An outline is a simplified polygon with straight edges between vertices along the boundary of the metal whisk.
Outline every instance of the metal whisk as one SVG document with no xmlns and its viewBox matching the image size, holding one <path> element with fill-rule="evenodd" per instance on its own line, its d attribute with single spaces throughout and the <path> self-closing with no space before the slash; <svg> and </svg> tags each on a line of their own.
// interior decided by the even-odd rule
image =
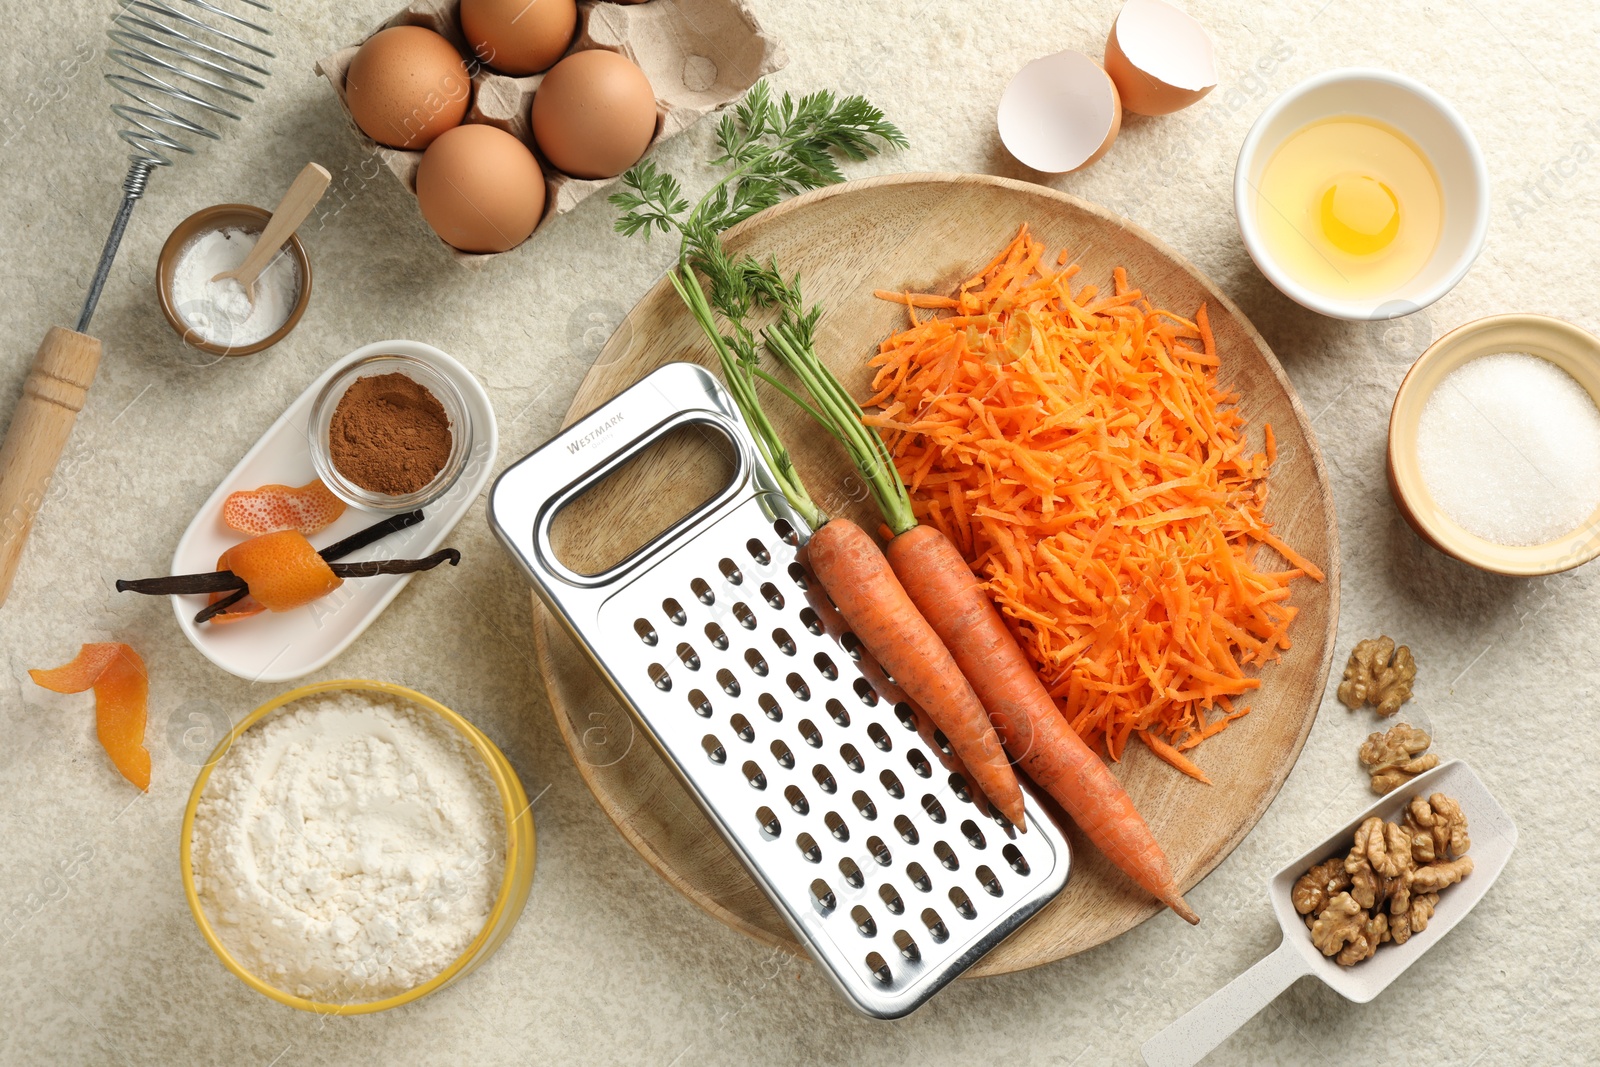
<svg viewBox="0 0 1600 1067">
<path fill-rule="evenodd" d="M 238 108 L 253 101 L 252 92 L 263 88 L 272 53 L 262 43 L 272 34 L 254 18 L 272 11 L 259 0 L 124 0 L 109 30 L 109 58 L 122 69 L 107 73 L 106 79 L 125 99 L 112 105 L 113 112 L 131 125 L 118 135 L 134 149 L 119 206 L 74 331 L 53 326 L 38 350 L 0 451 L 0 604 L 8 595 L 25 540 L 98 367 L 101 342 L 86 334 L 133 209 L 155 167 L 172 165 L 174 153 L 193 154 L 195 139 L 216 139 L 218 121 L 240 119 Z"/>
</svg>

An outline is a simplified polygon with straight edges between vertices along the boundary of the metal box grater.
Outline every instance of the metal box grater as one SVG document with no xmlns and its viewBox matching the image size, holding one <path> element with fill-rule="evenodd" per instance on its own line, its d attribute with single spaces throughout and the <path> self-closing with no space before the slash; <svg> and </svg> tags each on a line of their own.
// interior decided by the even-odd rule
<svg viewBox="0 0 1600 1067">
<path fill-rule="evenodd" d="M 669 363 L 504 471 L 490 493 L 490 523 L 531 577 L 542 600 L 576 639 L 687 783 L 692 793 L 804 944 L 855 1008 L 870 1016 L 896 1019 L 912 1011 L 1030 918 L 1063 888 L 1071 855 L 1065 836 L 1029 794 L 1027 834 L 976 803 L 938 736 L 907 706 L 882 699 L 858 659 L 861 650 L 803 565 L 799 548 L 809 531 L 778 490 L 729 396 L 711 373 L 691 363 Z M 732 442 L 736 468 L 729 485 L 629 558 L 598 576 L 579 575 L 556 559 L 549 532 L 557 512 L 673 430 L 691 426 L 716 431 Z"/>
</svg>

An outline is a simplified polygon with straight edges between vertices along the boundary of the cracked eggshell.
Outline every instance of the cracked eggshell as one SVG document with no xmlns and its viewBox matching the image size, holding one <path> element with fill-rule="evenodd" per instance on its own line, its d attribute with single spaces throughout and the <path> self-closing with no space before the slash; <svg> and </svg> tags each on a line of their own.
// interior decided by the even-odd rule
<svg viewBox="0 0 1600 1067">
<path fill-rule="evenodd" d="M 1114 22 L 1106 43 L 1105 69 L 1118 88 L 1124 108 L 1137 114 L 1153 116 L 1173 113 L 1196 102 L 1214 89 L 1218 79 L 1214 46 L 1203 26 L 1191 16 L 1162 0 L 1127 0 Z"/>
<path fill-rule="evenodd" d="M 1000 100 L 997 119 L 1000 138 L 1014 157 L 1027 166 L 1046 173 L 1064 173 L 1077 170 L 1098 160 L 1110 147 L 1121 128 L 1122 106 L 1116 85 L 1101 66 L 1082 52 L 1067 50 L 1035 60 L 1023 67 L 1007 86 Z"/>
</svg>

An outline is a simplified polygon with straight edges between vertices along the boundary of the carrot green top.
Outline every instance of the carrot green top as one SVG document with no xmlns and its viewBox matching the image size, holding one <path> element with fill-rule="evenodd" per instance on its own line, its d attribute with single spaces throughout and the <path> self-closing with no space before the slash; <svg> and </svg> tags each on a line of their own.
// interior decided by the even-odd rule
<svg viewBox="0 0 1600 1067">
<path fill-rule="evenodd" d="M 806 409 L 834 433 L 858 439 L 857 446 L 875 447 L 868 481 L 894 477 L 892 463 L 876 434 L 863 428 L 854 401 L 839 387 L 812 407 L 760 365 L 757 331 L 747 320 L 752 314 L 776 310 L 780 318 L 774 328 L 805 327 L 815 324 L 815 312 L 803 313 L 797 279 L 785 279 L 774 262 L 729 254 L 722 244 L 721 233 L 789 195 L 843 181 L 839 159 L 862 161 L 884 148 L 905 146 L 905 136 L 867 99 L 819 91 L 796 98 L 787 93 L 775 98 L 762 80 L 718 122 L 714 137 L 720 154 L 709 162 L 727 171 L 691 206 L 676 178 L 645 160 L 622 175 L 622 190 L 608 199 L 622 211 L 614 227 L 622 234 L 678 233 L 678 259 L 666 275 L 713 347 L 730 392 L 785 497 L 809 526 L 819 528 L 828 518 L 810 497 L 786 446 L 764 409 L 756 386 L 762 381 Z M 790 333 L 787 339 L 810 353 L 810 338 Z M 903 520 L 913 523 L 902 486 Z M 773 352 L 770 331 L 764 335 Z"/>
</svg>

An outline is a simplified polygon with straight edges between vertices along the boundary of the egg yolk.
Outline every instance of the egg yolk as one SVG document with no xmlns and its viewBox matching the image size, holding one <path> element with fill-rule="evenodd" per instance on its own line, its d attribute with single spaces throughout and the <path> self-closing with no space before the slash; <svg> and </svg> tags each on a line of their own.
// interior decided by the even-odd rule
<svg viewBox="0 0 1600 1067">
<path fill-rule="evenodd" d="M 1366 175 L 1346 175 L 1335 180 L 1325 189 L 1320 199 L 1320 220 L 1324 236 L 1337 248 L 1352 255 L 1368 255 L 1384 250 L 1394 241 L 1400 226 L 1400 207 L 1394 192 L 1383 182 Z"/>
</svg>

